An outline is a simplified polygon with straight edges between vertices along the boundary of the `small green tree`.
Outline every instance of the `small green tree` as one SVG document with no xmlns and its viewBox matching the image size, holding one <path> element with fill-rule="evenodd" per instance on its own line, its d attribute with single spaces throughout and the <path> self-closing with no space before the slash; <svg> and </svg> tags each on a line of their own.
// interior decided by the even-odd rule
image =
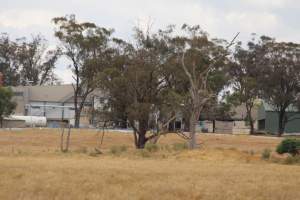
<svg viewBox="0 0 300 200">
<path fill-rule="evenodd" d="M 236 105 L 245 105 L 247 114 L 246 118 L 249 123 L 250 127 L 250 134 L 254 134 L 254 121 L 252 114 L 253 109 L 255 105 L 255 101 L 259 95 L 258 78 L 260 74 L 260 69 L 258 63 L 259 55 L 256 54 L 255 49 L 255 43 L 249 41 L 247 50 L 242 47 L 242 43 L 239 43 L 236 47 L 234 54 L 233 53 L 234 62 L 232 66 L 229 71 L 229 72 L 232 77 L 232 87 L 235 93 L 230 97 L 235 99 Z"/>
<path fill-rule="evenodd" d="M 276 150 L 278 154 L 288 153 L 292 154 L 294 156 L 300 153 L 300 140 L 298 139 L 292 139 L 286 138 L 288 139 L 285 139 L 278 145 Z"/>
<path fill-rule="evenodd" d="M 0 125 L 2 129 L 3 121 L 4 117 L 5 117 L 11 114 L 15 108 L 16 107 L 16 103 L 12 101 L 12 98 L 13 94 L 10 88 L 0 87 Z"/>
<path fill-rule="evenodd" d="M 10 40 L 9 35 L 5 33 L 1 33 L 3 34 L 0 34 L 0 71 L 3 75 L 5 78 L 3 81 L 3 85 L 6 86 L 15 86 L 20 84 L 20 75 L 19 70 L 20 72 L 20 67 L 16 58 L 17 57 L 16 53 L 18 44 L 17 46 L 16 42 Z"/>
<path fill-rule="evenodd" d="M 99 83 L 97 79 L 97 74 L 101 72 L 104 68 L 109 67 L 111 50 L 110 43 L 112 39 L 111 37 L 113 30 L 100 27 L 93 23 L 87 22 L 82 23 L 77 21 L 74 15 L 63 17 L 57 17 L 53 19 L 53 21 L 56 27 L 55 33 L 55 37 L 59 39 L 60 42 L 61 54 L 71 62 L 70 68 L 73 75 L 74 83 L 72 84 L 74 92 L 75 124 L 75 128 L 79 128 L 81 113 L 83 109 L 87 98 L 95 89 Z"/>
<path fill-rule="evenodd" d="M 299 86 L 300 74 L 300 45 L 295 43 L 287 42 L 278 42 L 274 39 L 266 36 L 262 36 L 259 41 L 255 46 L 256 57 L 259 57 L 258 63 L 261 68 L 258 78 L 259 87 L 261 91 L 261 97 L 274 108 L 278 115 L 278 135 L 279 137 L 283 135 L 285 131 L 286 124 L 296 118 L 287 115 L 287 110 L 297 106 L 299 101 L 300 85 Z"/>
</svg>

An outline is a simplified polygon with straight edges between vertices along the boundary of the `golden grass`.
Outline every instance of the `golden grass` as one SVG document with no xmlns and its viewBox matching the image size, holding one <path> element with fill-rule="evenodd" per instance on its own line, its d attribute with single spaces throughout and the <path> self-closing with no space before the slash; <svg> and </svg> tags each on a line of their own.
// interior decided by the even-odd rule
<svg viewBox="0 0 300 200">
<path fill-rule="evenodd" d="M 274 138 L 224 135 L 199 135 L 198 139 L 202 146 L 199 150 L 187 151 L 161 150 L 155 153 L 150 153 L 149 157 L 143 157 L 140 151 L 134 150 L 132 143 L 132 134 L 116 133 L 107 133 L 104 139 L 104 143 L 101 149 L 104 153 L 95 157 L 89 154 L 97 145 L 97 132 L 90 130 L 75 130 L 71 137 L 70 153 L 59 153 L 59 132 L 54 129 L 28 129 L 21 131 L 0 131 L 0 199 L 75 199 L 201 199 L 216 200 L 221 199 L 238 200 L 264 200 L 268 199 L 281 200 L 300 200 L 300 166 L 274 164 L 260 160 L 260 152 L 266 148 L 274 149 L 281 139 Z M 184 141 L 177 136 L 172 134 L 161 138 L 159 145 L 171 148 L 172 144 Z M 116 145 L 128 145 L 128 150 L 120 155 L 112 155 L 109 150 Z"/>
</svg>

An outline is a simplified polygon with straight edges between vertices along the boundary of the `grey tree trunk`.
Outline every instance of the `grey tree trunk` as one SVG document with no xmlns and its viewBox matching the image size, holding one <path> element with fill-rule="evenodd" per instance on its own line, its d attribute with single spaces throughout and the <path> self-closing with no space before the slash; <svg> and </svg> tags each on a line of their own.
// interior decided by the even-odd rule
<svg viewBox="0 0 300 200">
<path fill-rule="evenodd" d="M 278 120 L 279 127 L 277 136 L 280 137 L 284 134 L 285 128 L 285 123 L 286 125 L 285 120 L 285 111 L 280 111 L 279 114 L 279 122 Z"/>
<path fill-rule="evenodd" d="M 138 139 L 138 147 L 136 148 L 140 149 L 144 149 L 145 145 L 147 140 L 146 141 L 146 137 L 145 133 L 140 133 Z"/>
<path fill-rule="evenodd" d="M 77 109 L 77 111 L 75 111 L 75 117 L 74 128 L 79 128 L 80 126 L 80 113 Z"/>
<path fill-rule="evenodd" d="M 254 121 L 252 115 L 252 108 L 253 107 L 249 106 L 246 105 L 247 114 L 250 126 L 250 134 L 253 135 L 255 131 L 254 130 Z"/>
<path fill-rule="evenodd" d="M 255 131 L 254 130 L 254 123 L 252 118 L 251 116 L 249 120 L 250 126 L 250 135 L 254 135 Z"/>
<path fill-rule="evenodd" d="M 198 121 L 194 113 L 192 113 L 190 117 L 190 129 L 189 134 L 190 132 L 189 148 L 191 149 L 195 149 L 197 145 L 196 144 L 196 131 L 197 121 Z"/>
<path fill-rule="evenodd" d="M 70 141 L 71 129 L 70 125 L 69 124 L 68 131 L 66 138 L 66 142 L 64 142 L 64 137 L 65 137 L 64 135 L 65 131 L 65 127 L 62 127 L 61 133 L 60 144 L 60 148 L 62 152 L 68 152 L 69 148 Z"/>
<path fill-rule="evenodd" d="M 144 148 L 147 141 L 146 135 L 148 128 L 148 120 L 139 120 L 139 124 L 138 139 L 137 144 L 138 144 L 137 148 L 139 149 L 143 149 Z"/>
</svg>

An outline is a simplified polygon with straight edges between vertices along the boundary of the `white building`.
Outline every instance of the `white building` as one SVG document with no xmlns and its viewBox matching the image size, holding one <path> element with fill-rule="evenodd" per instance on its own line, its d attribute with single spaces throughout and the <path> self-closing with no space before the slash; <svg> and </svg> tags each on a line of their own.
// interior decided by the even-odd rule
<svg viewBox="0 0 300 200">
<path fill-rule="evenodd" d="M 13 100 L 18 104 L 15 111 L 15 115 L 36 116 L 45 116 L 47 119 L 47 123 L 49 127 L 59 127 L 61 121 L 70 122 L 74 121 L 75 112 L 74 105 L 74 91 L 72 85 L 57 85 L 53 86 L 24 86 L 12 87 L 14 94 Z M 95 92 L 88 96 L 81 115 L 81 126 L 89 126 L 91 122 L 92 112 L 94 105 L 102 106 L 103 98 Z"/>
</svg>

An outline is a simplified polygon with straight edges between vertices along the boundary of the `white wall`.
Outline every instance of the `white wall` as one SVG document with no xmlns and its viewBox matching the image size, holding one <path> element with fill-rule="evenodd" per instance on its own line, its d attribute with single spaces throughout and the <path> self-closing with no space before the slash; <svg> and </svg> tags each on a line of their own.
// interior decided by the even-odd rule
<svg viewBox="0 0 300 200">
<path fill-rule="evenodd" d="M 75 113 L 73 107 L 74 109 L 74 107 L 73 103 L 64 103 L 66 104 L 51 102 L 30 102 L 30 105 L 28 109 L 28 115 L 37 116 L 44 116 L 44 114 L 47 119 L 62 119 L 62 117 L 67 120 L 70 119 L 74 118 Z M 63 108 L 59 106 L 64 106 L 62 105 L 66 106 Z"/>
<path fill-rule="evenodd" d="M 245 121 L 235 121 L 234 124 L 232 132 L 234 134 L 250 134 L 250 127 L 246 125 Z"/>
</svg>

